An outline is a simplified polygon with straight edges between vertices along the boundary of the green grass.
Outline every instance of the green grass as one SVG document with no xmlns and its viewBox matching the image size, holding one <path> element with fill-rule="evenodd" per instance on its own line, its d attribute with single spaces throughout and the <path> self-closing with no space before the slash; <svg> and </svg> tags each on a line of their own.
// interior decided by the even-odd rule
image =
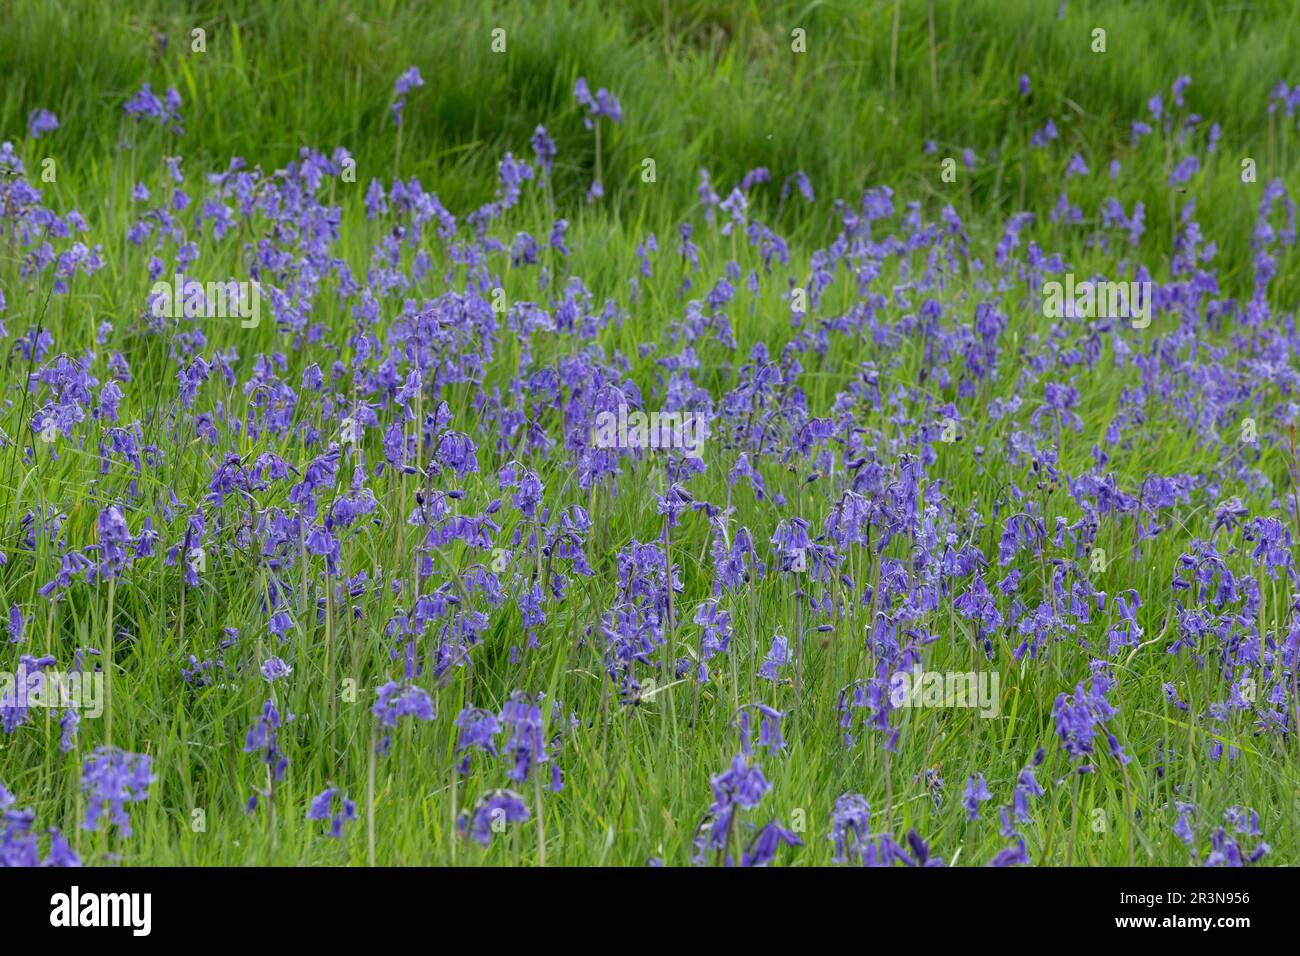
<svg viewBox="0 0 1300 956">
<path fill-rule="evenodd" d="M 191 199 L 202 201 L 201 177 L 239 156 L 269 172 L 297 158 L 300 147 L 351 151 L 358 181 L 327 186 L 343 217 L 335 252 L 363 277 L 380 228 L 366 219 L 362 197 L 371 178 L 416 177 L 459 218 L 492 197 L 501 153 L 531 157 L 527 139 L 541 122 L 558 141 L 554 203 L 570 223 L 571 259 L 545 258 L 561 282 L 579 276 L 597 312 L 611 300 L 626 316 L 598 337 L 607 359 L 622 356 L 655 409 L 683 310 L 676 224 L 693 221 L 704 266 L 689 297 L 705 295 L 728 259 L 762 270 L 756 250 L 705 229 L 696 190 L 704 166 L 722 196 L 753 166 L 769 166 L 774 182 L 757 190 L 750 212 L 790 241 L 791 257 L 753 296 L 741 281 L 730 313 L 739 349 L 704 342 L 693 381 L 719 399 L 761 341 L 775 358 L 794 335 L 780 290 L 807 281 L 811 254 L 840 230 L 833 203 L 884 183 L 931 218 L 952 204 L 992 273 L 991 248 L 1013 211 L 1039 214 L 1022 238 L 1063 254 L 1077 274 L 1117 274 L 1134 258 L 1167 281 L 1178 195 L 1166 183 L 1181 150 L 1158 131 L 1134 149 L 1128 125 L 1183 72 L 1192 76 L 1187 109 L 1223 127 L 1219 150 L 1190 183 L 1224 296 L 1250 294 L 1251 235 L 1264 183 L 1279 175 L 1294 194 L 1294 122 L 1267 113 L 1269 90 L 1293 74 L 1300 10 L 1288 2 L 1092 4 L 979 0 L 934 3 L 934 48 L 924 2 L 901 3 L 895 54 L 892 2 L 574 2 L 92 4 L 43 2 L 0 10 L 0 139 L 13 139 L 30 171 L 53 157 L 58 179 L 40 185 L 49 208 L 82 210 L 107 267 L 54 296 L 47 277 L 24 279 L 12 245 L 0 261 L 8 334 L 0 429 L 23 436 L 27 363 L 10 345 L 39 324 L 71 356 L 123 354 L 133 370 L 120 415 L 160 447 L 159 463 L 137 474 L 119 458 L 101 470 L 102 423 L 89 421 L 52 449 L 0 447 L 5 538 L 27 510 L 56 507 L 67 513 L 62 539 L 84 548 L 104 503 L 132 496 L 160 530 L 159 557 L 140 561 L 115 589 L 114 744 L 153 755 L 158 777 L 127 838 L 80 831 L 79 762 L 102 738 L 101 721 L 85 721 L 78 751 L 59 754 L 57 714 L 0 738 L 0 779 L 44 826 L 61 826 L 88 861 L 134 864 L 364 864 L 374 689 L 400 672 L 383 629 L 403 600 L 385 589 L 358 616 L 299 614 L 288 644 L 275 646 L 259 603 L 269 572 L 255 536 L 238 535 L 239 502 L 227 504 L 196 589 L 163 562 L 224 455 L 274 452 L 300 467 L 323 450 L 296 437 L 195 439 L 193 414 L 249 410 L 242 388 L 257 353 L 284 352 L 283 379 L 297 389 L 305 367 L 337 357 L 275 330 L 208 322 L 201 354 L 236 349 L 236 388 L 214 375 L 188 411 L 176 406 L 177 340 L 144 327 L 149 251 L 125 242 L 134 182 L 165 189 L 164 156 L 181 155 Z M 1211 730 L 1166 703 L 1164 682 L 1201 707 L 1224 696 L 1223 682 L 1152 645 L 1118 657 L 1115 730 L 1133 760 L 1125 770 L 1105 756 L 1074 792 L 1054 735 L 1052 700 L 1087 678 L 1090 654 L 1063 640 L 1041 661 L 1013 662 L 1014 634 L 997 639 L 1001 718 L 958 709 L 903 711 L 900 750 L 886 758 L 873 733 L 842 753 L 834 711 L 836 692 L 861 674 L 865 608 L 806 641 L 802 701 L 791 684 L 759 684 L 761 699 L 786 711 L 787 752 L 757 759 L 773 786 L 752 822 L 799 821 L 805 845 L 778 858 L 802 865 L 830 863 L 829 814 L 839 793 L 860 791 L 896 836 L 915 827 L 949 863 L 982 864 L 1007 844 L 995 818 L 1036 748 L 1048 751 L 1023 837 L 1035 863 L 1184 865 L 1190 856 L 1172 830 L 1174 801 L 1195 802 L 1198 852 L 1227 807 L 1253 806 L 1277 864 L 1298 860 L 1295 741 L 1254 732 L 1247 713 Z M 790 582 L 778 573 L 728 598 L 739 652 L 701 692 L 681 681 L 628 708 L 611 701 L 592 642 L 578 639 L 614 601 L 615 552 L 663 534 L 653 495 L 663 480 L 654 456 L 624 470 L 616 498 L 585 495 L 566 461 L 532 454 L 552 512 L 581 503 L 595 520 L 587 555 L 597 573 L 548 603 L 538 648 L 524 652 L 520 613 L 511 600 L 495 612 L 473 664 L 434 686 L 435 721 L 401 726 L 375 768 L 376 861 L 385 864 L 541 862 L 533 820 L 481 849 L 451 833 L 454 811 L 507 780 L 497 764 L 450 787 L 456 713 L 468 702 L 496 710 L 517 687 L 577 716 L 557 757 L 567 785 L 543 796 L 547 864 L 683 864 L 711 797 L 710 780 L 737 752 L 733 718 L 773 633 L 799 627 Z M 964 441 L 939 446 L 928 477 L 959 512 L 974 504 L 987 519 L 976 540 L 993 561 L 1008 482 L 1044 499 L 1048 524 L 1083 514 L 1065 487 L 1038 488 L 1007 442 L 1042 400 L 1042 382 L 1014 357 L 1047 354 L 1047 323 L 1022 287 L 1007 294 L 1001 375 L 971 400 L 938 383 L 910 393 L 896 411 L 914 423 L 955 402 Z M 1210 475 L 1240 456 L 1233 494 L 1288 521 L 1289 461 L 1276 407 L 1295 398 L 1237 364 L 1239 393 L 1208 435 L 1155 398 L 1108 465 L 1130 494 L 1150 475 Z M 23 653 L 51 652 L 64 665 L 110 630 L 108 587 L 76 583 L 55 606 L 36 594 L 59 568 L 56 550 L 45 542 L 0 567 L 0 605 L 34 609 Z M 1098 541 L 1113 561 L 1092 583 L 1110 594 L 1137 587 L 1146 641 L 1167 633 L 1170 577 L 1193 536 L 1208 536 L 1205 500 L 1161 514 L 1172 529 L 1130 558 L 1132 520 L 1103 516 Z M 836 335 L 824 355 L 802 353 L 799 384 L 812 415 L 825 416 L 867 361 L 879 367 L 883 390 L 918 384 L 930 363 L 917 336 L 896 345 Z M 1141 374 L 1108 354 L 1093 370 L 1056 367 L 1046 379 L 1077 379 L 1084 430 L 1059 444 L 1060 470 L 1077 476 Z M 276 689 L 289 768 L 269 811 L 243 808 L 266 774 L 242 743 L 268 692 L 255 669 L 272 652 L 295 669 Z M 344 537 L 343 560 L 354 571 L 410 577 L 412 556 L 393 530 L 415 491 L 385 478 L 373 483 L 385 522 Z M 1087 229 L 1053 224 L 1049 213 L 1063 189 L 1091 220 L 1107 195 L 1145 203 L 1147 232 L 1138 251 L 1086 247 Z M 707 522 L 691 514 L 672 535 L 683 584 L 675 642 L 695 642 L 694 607 L 711 592 Z M 689 485 L 696 499 L 731 503 L 766 555 L 778 514 L 743 486 L 726 490 L 734 450 L 711 444 L 709 471 Z M 767 484 L 819 530 L 841 486 L 803 461 L 762 465 Z M 594 149 L 571 90 L 580 74 L 621 97 L 624 123 L 603 125 L 604 202 L 586 206 Z M 510 458 L 479 438 L 467 388 L 444 389 L 456 426 L 479 440 L 480 474 L 466 480 L 458 511 L 474 515 L 498 494 L 494 474 Z M 987 669 L 949 599 L 923 622 L 941 638 L 924 652 L 929 671 Z M 123 122 L 120 103 L 145 81 L 183 94 L 184 136 Z M 308 801 L 329 784 L 346 790 L 362 816 L 340 843 L 304 819 Z M 328 285 L 312 319 L 342 362 L 353 359 L 351 308 Z M 201 243 L 204 275 L 247 275 L 244 231 Z M 553 217 L 533 186 L 493 235 L 548 235 Z M 536 272 L 495 257 L 508 301 L 547 301 Z M 949 321 L 965 326 L 984 292 L 965 268 L 947 286 Z M 521 355 L 517 336 L 504 335 L 483 384 L 507 394 Z M 862 428 L 892 454 L 916 450 L 882 412 L 859 407 Z M 399 145 L 389 114 L 395 76 L 418 64 L 426 84 L 409 95 Z M 1292 247 L 1268 293 L 1279 314 L 1292 309 L 1300 286 Z M 1266 581 L 1261 623 L 1282 636 L 1292 620 L 1287 591 Z M 838 273 L 815 316 L 841 315 L 861 302 L 856 284 Z M 434 267 L 407 297 L 439 296 L 450 263 L 443 242 L 426 243 Z M 995 798 L 968 824 L 959 801 L 968 775 L 983 772 Z M 180 678 L 188 659 L 224 658 L 230 673 L 199 689 Z M 631 298 L 637 246 L 652 231 L 660 242 L 654 273 Z M 585 346 L 572 336 L 537 334 L 530 345 L 538 363 Z M 800 168 L 813 180 L 817 201 L 779 200 L 780 181 Z M 486 557 L 456 545 L 439 553 L 435 581 Z M 40 106 L 58 113 L 61 129 L 32 143 L 25 118 Z M 1239 360 L 1270 354 L 1259 334 L 1219 340 Z M 1026 403 L 1010 425 L 985 414 L 988 402 L 1020 393 Z M 1249 413 L 1260 421 L 1262 451 L 1237 445 L 1234 423 Z M 1103 657 L 1111 607 L 1076 637 Z M 318 404 L 302 402 L 293 424 L 335 434 Z M 1061 139 L 1043 152 L 1028 141 L 1052 117 Z M 925 789 L 925 770 L 938 767 L 948 787 L 941 805 Z M 1211 738 L 1241 749 L 1233 764 L 1204 755 Z M 1065 181 L 1065 163 L 1078 151 L 1091 175 Z M 519 516 L 507 505 L 498 541 L 508 547 Z M 873 294 L 906 280 L 892 259 Z M 1241 158 L 1258 160 L 1258 184 L 1240 182 Z M 958 157 L 958 182 L 941 182 L 939 161 Z M 1021 560 L 1031 596 L 1040 594 L 1037 563 Z M 381 429 L 366 431 L 370 464 L 381 458 Z M 1090 30 L 1107 29 L 1107 53 L 1090 52 Z M 807 30 L 808 53 L 791 53 L 792 28 Z M 490 30 L 506 29 L 507 53 L 490 52 Z M 405 297 L 385 299 L 381 337 Z M 206 29 L 207 53 L 190 53 L 189 34 Z M 908 543 L 900 538 L 883 555 L 907 564 Z M 222 654 L 223 628 L 239 628 L 240 643 Z M 355 682 L 355 701 L 330 693 L 343 679 Z M 258 505 L 287 507 L 283 484 Z M 641 181 L 642 159 L 656 160 L 656 182 Z M 1016 92 L 1021 72 L 1033 78 L 1028 102 Z M 556 414 L 529 404 L 554 435 Z M 884 305 L 892 322 L 918 306 Z M 1268 483 L 1248 490 L 1251 467 Z"/>
</svg>

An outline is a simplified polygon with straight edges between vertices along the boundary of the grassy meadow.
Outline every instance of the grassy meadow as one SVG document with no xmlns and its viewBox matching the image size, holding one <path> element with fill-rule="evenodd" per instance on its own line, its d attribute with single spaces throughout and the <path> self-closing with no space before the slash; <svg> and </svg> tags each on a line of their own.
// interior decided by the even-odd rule
<svg viewBox="0 0 1300 956">
<path fill-rule="evenodd" d="M 417 865 L 1296 864 L 1300 650 L 1297 267 L 1300 9 L 1290 3 L 934 0 L 322 3 L 30 0 L 0 9 L 0 497 L 0 670 L 0 809 L 8 813 L 0 861 L 115 865 Z M 1066 278 L 1146 283 L 1147 317 L 1046 313 L 1046 285 Z M 258 316 L 208 309 L 159 311 L 157 286 L 177 274 L 252 288 Z M 698 443 L 596 436 L 619 407 L 699 422 Z M 23 704 L 19 689 L 58 673 L 100 678 L 102 711 Z M 952 697 L 953 674 L 990 690 L 975 706 Z M 945 675 L 944 691 L 898 696 L 925 674 Z"/>
</svg>

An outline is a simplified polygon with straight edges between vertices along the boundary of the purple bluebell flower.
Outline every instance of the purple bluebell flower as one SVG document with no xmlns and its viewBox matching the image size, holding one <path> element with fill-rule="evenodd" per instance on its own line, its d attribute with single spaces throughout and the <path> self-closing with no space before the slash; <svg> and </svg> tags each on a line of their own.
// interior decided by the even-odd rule
<svg viewBox="0 0 1300 956">
<path fill-rule="evenodd" d="M 552 170 L 552 165 L 557 153 L 556 145 L 543 126 L 538 124 L 530 140 L 538 165 L 545 176 L 550 177 Z"/>
<path fill-rule="evenodd" d="M 257 760 L 269 768 L 274 782 L 282 780 L 288 765 L 288 759 L 280 749 L 279 732 L 282 721 L 281 715 L 271 699 L 266 699 L 261 712 L 246 735 L 245 752 L 257 754 Z"/>
<path fill-rule="evenodd" d="M 579 104 L 588 108 L 583 121 L 588 129 L 593 128 L 593 121 L 602 117 L 608 118 L 613 123 L 621 123 L 622 118 L 621 107 L 617 98 L 605 88 L 599 88 L 593 98 L 585 77 L 579 77 L 575 82 L 574 95 Z"/>
<path fill-rule="evenodd" d="M 856 859 L 861 855 L 864 842 L 868 836 L 871 813 L 871 808 L 863 796 L 855 793 L 846 793 L 838 797 L 832 812 L 830 837 L 835 845 L 834 862 L 841 863 Z"/>
<path fill-rule="evenodd" d="M 775 858 L 777 851 L 782 844 L 793 846 L 800 846 L 804 843 L 795 833 L 787 829 L 775 820 L 762 827 L 752 839 L 742 855 L 741 867 L 759 867 L 764 866 Z"/>
<path fill-rule="evenodd" d="M 355 820 L 357 816 L 355 803 L 334 786 L 323 791 L 311 800 L 306 819 L 316 821 L 326 821 L 330 823 L 330 831 L 328 835 L 333 838 L 341 838 L 344 825 Z"/>
<path fill-rule="evenodd" d="M 489 711 L 479 708 L 465 707 L 456 718 L 456 725 L 459 729 L 459 733 L 456 752 L 462 755 L 457 764 L 458 772 L 464 775 L 469 773 L 471 753 L 476 750 L 482 751 L 494 757 L 498 754 L 495 738 L 501 727 L 495 716 Z"/>
<path fill-rule="evenodd" d="M 546 745 L 543 736 L 543 724 L 540 708 L 520 691 L 516 691 L 504 706 L 499 718 L 501 726 L 508 736 L 506 751 L 514 762 L 507 771 L 508 778 L 518 783 L 526 782 L 538 765 L 547 759 Z"/>
<path fill-rule="evenodd" d="M 1018 865 L 1030 865 L 1031 861 L 1026 850 L 1023 839 L 1017 839 L 1015 845 L 1004 848 L 994 855 L 988 865 L 992 867 L 1006 867 Z"/>
<path fill-rule="evenodd" d="M 59 122 L 55 114 L 45 109 L 36 109 L 29 114 L 28 123 L 28 134 L 33 140 L 38 139 L 45 133 L 53 132 L 59 128 Z"/>
<path fill-rule="evenodd" d="M 764 680 L 776 682 L 782 679 L 778 672 L 779 669 L 788 665 L 791 657 L 788 640 L 784 635 L 778 634 L 773 636 L 770 648 L 758 671 L 758 676 Z"/>
<path fill-rule="evenodd" d="M 967 820 L 972 821 L 979 818 L 979 804 L 992 799 L 992 795 L 988 789 L 984 776 L 981 772 L 969 778 L 965 789 L 963 793 L 962 804 L 967 813 Z"/>
<path fill-rule="evenodd" d="M 123 110 L 137 122 L 145 118 L 152 119 L 178 134 L 182 133 L 180 113 L 181 99 L 175 88 L 169 87 L 166 91 L 163 99 L 159 99 L 153 92 L 149 83 L 145 83 L 140 90 L 134 94 L 124 103 Z"/>
<path fill-rule="evenodd" d="M 115 748 L 101 747 L 94 752 L 84 765 L 81 782 L 87 800 L 86 813 L 82 826 L 88 830 L 97 830 L 100 818 L 107 813 L 110 825 L 116 825 L 121 834 L 129 837 L 132 833 L 126 804 L 147 799 L 150 784 L 156 779 L 152 772 L 152 758 L 148 755 L 131 753 Z"/>
<path fill-rule="evenodd" d="M 489 844 L 494 833 L 504 832 L 506 824 L 524 822 L 530 819 L 531 813 L 523 798 L 513 791 L 498 789 L 485 794 L 470 811 L 461 813 L 457 822 L 461 833 L 485 847 Z"/>
<path fill-rule="evenodd" d="M 391 112 L 395 125 L 400 126 L 402 121 L 402 116 L 406 102 L 406 94 L 412 90 L 424 86 L 424 81 L 417 66 L 411 66 L 399 76 L 395 83 L 395 99 L 391 108 Z"/>
<path fill-rule="evenodd" d="M 260 671 L 263 678 L 270 683 L 285 677 L 292 673 L 292 668 L 279 657 L 272 656 L 262 663 Z"/>
<path fill-rule="evenodd" d="M 419 720 L 432 721 L 435 716 L 433 702 L 427 691 L 413 684 L 391 681 L 379 687 L 376 693 L 376 701 L 371 709 L 382 728 L 394 728 L 402 718 L 410 717 Z"/>
</svg>

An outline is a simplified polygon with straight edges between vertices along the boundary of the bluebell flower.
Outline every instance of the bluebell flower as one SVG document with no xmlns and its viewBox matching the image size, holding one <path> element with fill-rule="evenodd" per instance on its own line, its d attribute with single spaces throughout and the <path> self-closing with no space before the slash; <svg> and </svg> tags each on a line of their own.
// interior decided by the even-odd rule
<svg viewBox="0 0 1300 956">
<path fill-rule="evenodd" d="M 855 793 L 846 793 L 838 797 L 832 811 L 830 837 L 835 845 L 834 861 L 840 863 L 856 859 L 861 855 L 864 842 L 868 836 L 871 808 L 863 796 Z"/>
<path fill-rule="evenodd" d="M 1023 839 L 1017 839 L 1014 846 L 1004 848 L 996 853 L 990 861 L 989 866 L 994 867 L 1006 867 L 1018 865 L 1029 865 L 1031 861 L 1026 850 Z"/>
<path fill-rule="evenodd" d="M 988 789 L 984 776 L 982 772 L 969 778 L 963 794 L 962 804 L 966 811 L 968 822 L 979 818 L 979 804 L 992 799 L 992 795 Z"/>
<path fill-rule="evenodd" d="M 521 796 L 513 791 L 498 789 L 485 794 L 470 811 L 461 813 L 457 822 L 461 833 L 483 846 L 488 846 L 494 832 L 503 832 L 507 824 L 528 821 L 531 815 L 530 811 Z"/>
<path fill-rule="evenodd" d="M 29 114 L 28 123 L 28 133 L 33 140 L 38 139 L 44 134 L 59 129 L 59 123 L 55 114 L 45 109 L 36 109 Z"/>
<path fill-rule="evenodd" d="M 520 783 L 526 782 L 539 764 L 547 759 L 546 745 L 543 737 L 543 723 L 540 709 L 520 691 L 516 691 L 504 706 L 500 715 L 500 724 L 508 736 L 506 751 L 513 761 L 506 775 L 513 781 Z"/>
<path fill-rule="evenodd" d="M 264 703 L 261 713 L 248 732 L 246 737 L 245 752 L 257 754 L 259 762 L 265 764 L 270 770 L 274 781 L 282 780 L 289 761 L 279 747 L 279 731 L 282 721 L 281 716 L 272 699 L 267 699 Z"/>
<path fill-rule="evenodd" d="M 741 867 L 762 867 L 773 860 L 780 845 L 801 846 L 803 841 L 793 832 L 785 828 L 778 822 L 772 821 L 762 827 L 752 839 L 742 855 Z"/>
<path fill-rule="evenodd" d="M 357 815 L 355 803 L 334 786 L 326 789 L 311 800 L 306 819 L 316 821 L 328 821 L 330 825 L 329 837 L 341 838 L 344 824 L 354 821 Z"/>
<path fill-rule="evenodd" d="M 150 784 L 156 779 L 152 772 L 152 758 L 148 755 L 131 753 L 115 748 L 100 747 L 94 752 L 83 767 L 81 784 L 87 800 L 86 812 L 82 826 L 88 830 L 97 830 L 101 816 L 108 814 L 110 826 L 115 824 L 123 836 L 130 836 L 132 832 L 126 804 L 147 799 Z"/>
<path fill-rule="evenodd" d="M 464 775 L 469 773 L 471 753 L 477 749 L 495 757 L 497 753 L 495 737 L 501 728 L 495 716 L 489 711 L 479 708 L 466 706 L 456 718 L 456 725 L 459 729 L 459 734 L 456 751 L 461 757 L 457 764 L 458 772 Z"/>
</svg>

